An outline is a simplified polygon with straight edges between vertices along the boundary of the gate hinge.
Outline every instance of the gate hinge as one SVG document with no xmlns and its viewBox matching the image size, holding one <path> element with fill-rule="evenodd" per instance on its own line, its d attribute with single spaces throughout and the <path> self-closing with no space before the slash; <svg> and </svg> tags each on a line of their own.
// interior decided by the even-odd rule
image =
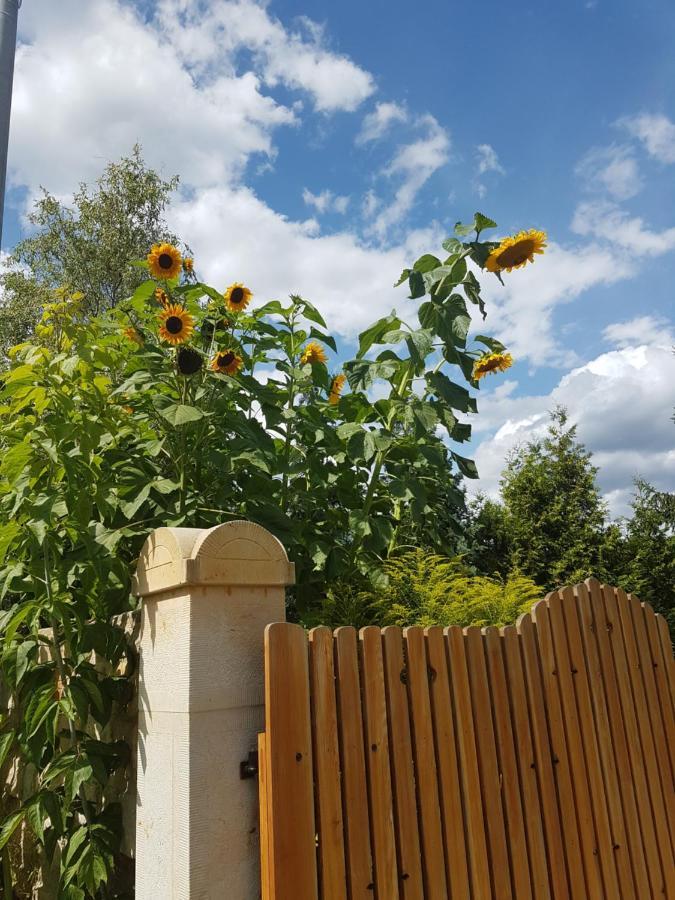
<svg viewBox="0 0 675 900">
<path fill-rule="evenodd" d="M 250 751 L 246 760 L 241 761 L 240 766 L 240 779 L 244 780 L 253 778 L 257 776 L 259 771 L 258 751 Z"/>
</svg>

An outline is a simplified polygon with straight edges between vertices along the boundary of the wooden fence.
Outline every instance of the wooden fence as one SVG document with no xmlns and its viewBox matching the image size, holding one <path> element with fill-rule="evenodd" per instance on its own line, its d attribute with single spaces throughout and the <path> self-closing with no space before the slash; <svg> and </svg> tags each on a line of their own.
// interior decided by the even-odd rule
<svg viewBox="0 0 675 900">
<path fill-rule="evenodd" d="M 591 581 L 550 595 L 511 628 L 375 628 L 306 631 L 290 623 L 270 625 L 266 633 L 266 730 L 259 739 L 263 900 L 432 900 L 490 898 L 585 900 L 675 897 L 675 792 L 674 662 L 666 621 L 625 592 Z"/>
</svg>

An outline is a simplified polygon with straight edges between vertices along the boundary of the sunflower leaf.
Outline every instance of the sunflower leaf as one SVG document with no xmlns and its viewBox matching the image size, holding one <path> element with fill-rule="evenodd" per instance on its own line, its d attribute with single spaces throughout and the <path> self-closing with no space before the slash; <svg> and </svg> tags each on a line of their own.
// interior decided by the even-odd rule
<svg viewBox="0 0 675 900">
<path fill-rule="evenodd" d="M 206 415 L 203 411 L 195 407 L 184 404 L 172 404 L 158 411 L 164 418 L 176 428 L 201 419 Z"/>
<path fill-rule="evenodd" d="M 474 218 L 474 226 L 477 233 L 487 229 L 495 228 L 497 227 L 497 223 L 488 217 L 479 212 L 476 212 Z"/>
</svg>

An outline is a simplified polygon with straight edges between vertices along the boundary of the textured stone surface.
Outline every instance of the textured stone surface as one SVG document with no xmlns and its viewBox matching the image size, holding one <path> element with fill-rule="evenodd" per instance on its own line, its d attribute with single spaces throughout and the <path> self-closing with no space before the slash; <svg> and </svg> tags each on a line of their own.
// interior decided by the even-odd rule
<svg viewBox="0 0 675 900">
<path fill-rule="evenodd" d="M 202 900 L 255 900 L 259 895 L 259 869 L 257 781 L 239 779 L 239 764 L 255 746 L 264 721 L 263 638 L 266 624 L 285 619 L 285 585 L 293 581 L 293 569 L 281 544 L 263 528 L 246 522 L 233 522 L 211 529 L 160 529 L 150 536 L 141 553 L 135 584 L 143 599 L 140 645 L 136 850 L 136 897 L 141 900 L 198 898 Z"/>
</svg>

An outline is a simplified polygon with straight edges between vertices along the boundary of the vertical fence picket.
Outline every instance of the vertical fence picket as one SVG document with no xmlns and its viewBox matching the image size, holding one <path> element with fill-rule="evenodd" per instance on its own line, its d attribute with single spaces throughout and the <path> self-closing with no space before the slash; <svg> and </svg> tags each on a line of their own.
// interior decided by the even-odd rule
<svg viewBox="0 0 675 900">
<path fill-rule="evenodd" d="M 658 780 L 662 790 L 664 806 L 671 839 L 671 852 L 675 838 L 675 805 L 668 783 L 670 779 L 665 777 L 670 771 L 670 762 L 659 701 L 653 660 L 650 651 L 643 609 L 637 599 L 628 594 L 626 607 L 632 614 L 632 626 L 638 657 L 638 664 L 642 677 L 642 683 L 646 700 L 646 709 L 650 722 L 655 751 L 655 758 L 657 762 Z"/>
<path fill-rule="evenodd" d="M 483 807 L 487 831 L 493 895 L 497 900 L 512 898 L 508 852 L 506 841 L 502 800 L 502 785 L 498 765 L 486 669 L 481 628 L 471 627 L 465 631 L 469 677 L 476 735 Z"/>
<path fill-rule="evenodd" d="M 647 781 L 647 775 L 643 758 L 636 710 L 631 687 L 631 681 L 622 632 L 617 601 L 613 588 L 604 585 L 601 591 L 604 603 L 606 626 L 618 690 L 630 762 L 632 781 L 634 789 L 644 851 L 647 861 L 647 871 L 653 895 L 657 896 L 663 892 L 665 881 L 658 846 Z"/>
<path fill-rule="evenodd" d="M 343 831 L 343 823 L 334 667 L 333 636 L 330 628 L 320 627 L 309 632 L 312 724 L 315 780 L 315 803 L 318 834 L 318 847 L 320 894 L 322 900 L 344 900 L 344 891 L 346 879 Z"/>
<path fill-rule="evenodd" d="M 576 599 L 570 587 L 558 592 L 558 600 L 554 605 L 556 612 L 553 616 L 560 630 L 561 643 L 565 636 L 569 657 L 569 667 L 572 695 L 571 699 L 576 701 L 576 711 L 593 819 L 595 827 L 597 854 L 606 896 L 620 896 L 615 857 L 617 852 L 610 824 L 594 714 L 588 681 L 588 672 L 580 630 Z"/>
<path fill-rule="evenodd" d="M 584 677 L 584 691 L 588 692 L 592 700 L 598 751 L 601 761 L 604 784 L 604 789 L 611 832 L 612 845 L 620 886 L 620 896 L 630 896 L 635 891 L 639 897 L 643 883 L 633 871 L 625 824 L 617 773 L 619 768 L 609 721 L 609 709 L 596 637 L 596 627 L 593 617 L 590 594 L 585 584 L 574 587 L 574 601 L 579 611 L 581 627 L 575 630 L 574 641 L 582 642 L 588 677 Z"/>
<path fill-rule="evenodd" d="M 503 639 L 498 628 L 486 628 L 484 639 L 495 728 L 495 735 L 499 761 L 499 770 L 504 807 L 507 840 L 508 844 L 514 895 L 519 900 L 525 900 L 532 897 L 532 892 L 522 805 L 519 772 L 515 753 L 513 729 L 511 719 L 511 708 L 503 656 Z"/>
<path fill-rule="evenodd" d="M 389 732 L 398 858 L 401 881 L 401 900 L 424 900 L 424 889 L 422 871 L 410 719 L 406 684 L 406 665 L 403 649 L 403 635 L 400 627 L 390 626 L 382 630 L 383 639 L 386 687 L 389 719 Z"/>
<path fill-rule="evenodd" d="M 488 852 L 481 796 L 480 774 L 478 768 L 476 741 L 473 720 L 473 714 L 464 638 L 461 628 L 455 626 L 447 629 L 446 634 L 453 700 L 456 716 L 456 727 L 462 775 L 462 789 L 466 821 L 466 834 L 470 865 L 473 900 L 488 900 L 492 897 L 488 861 Z"/>
<path fill-rule="evenodd" d="M 549 868 L 547 860 L 543 826 L 544 816 L 540 802 L 532 730 L 528 708 L 525 678 L 520 647 L 521 639 L 515 626 L 503 629 L 504 662 L 511 703 L 516 760 L 518 766 L 531 879 L 532 894 L 536 900 L 548 900 L 551 896 L 549 884 Z M 557 879 L 566 883 L 562 850 L 559 844 L 559 864 L 561 872 L 555 874 Z M 549 790 L 555 803 L 555 789 L 549 757 Z"/>
<path fill-rule="evenodd" d="M 399 896 L 399 884 L 394 833 L 394 821 L 389 749 L 389 743 L 381 630 L 373 625 L 362 629 L 361 638 L 366 754 L 370 808 L 375 889 L 378 900 L 396 900 Z"/>
<path fill-rule="evenodd" d="M 345 823 L 346 867 L 350 900 L 372 900 L 373 876 L 365 755 L 358 641 L 356 630 L 350 627 L 341 627 L 335 633 L 335 659 L 336 663 L 339 730 L 342 770 L 343 812 Z"/>
<path fill-rule="evenodd" d="M 274 900 L 318 900 L 311 728 L 307 638 L 304 629 L 298 626 L 281 623 L 268 626 L 265 635 L 266 666 L 265 670 L 268 783 L 271 825 L 273 836 L 270 849 L 272 854 L 271 893 Z"/>
<path fill-rule="evenodd" d="M 551 746 L 549 752 L 553 761 L 560 807 L 560 821 L 568 870 L 570 892 L 578 891 L 586 882 L 582 836 L 579 826 L 573 786 L 572 768 L 569 757 L 556 660 L 551 631 L 548 607 L 544 600 L 535 605 L 532 613 L 536 630 L 536 641 L 540 656 L 541 674 L 537 674 L 533 659 L 530 677 L 531 690 L 536 691 L 538 677 L 543 681 L 545 696 L 545 706 L 550 732 Z M 523 635 L 533 632 L 522 622 Z"/>
<path fill-rule="evenodd" d="M 459 759 L 453 716 L 447 656 L 442 627 L 432 627 L 425 630 L 429 663 L 436 675 L 431 684 L 432 715 L 433 719 L 446 859 L 446 876 L 451 900 L 463 900 L 470 897 L 470 886 L 464 816 L 462 805 Z"/>
<path fill-rule="evenodd" d="M 644 604 L 644 614 L 656 682 L 659 705 L 663 721 L 666 747 L 669 753 L 670 760 L 671 786 L 675 790 L 675 719 L 671 702 L 667 671 L 668 662 L 664 658 L 659 636 L 659 618 L 649 604 Z M 672 651 L 669 646 L 668 651 L 672 656 Z"/>
<path fill-rule="evenodd" d="M 637 717 L 640 746 L 639 757 L 646 771 L 646 778 L 659 851 L 663 868 L 664 876 L 675 871 L 670 833 L 657 762 L 657 754 L 645 690 L 645 685 L 639 657 L 629 598 L 623 590 L 615 589 L 615 595 L 625 650 L 635 712 Z"/>
<path fill-rule="evenodd" d="M 427 659 L 424 632 L 421 627 L 406 628 L 405 635 L 407 649 L 408 691 L 411 713 L 416 776 L 425 887 L 425 900 L 447 900 L 446 870 L 441 821 L 440 802 L 429 689 L 429 680 L 436 675 L 431 672 Z"/>
</svg>

